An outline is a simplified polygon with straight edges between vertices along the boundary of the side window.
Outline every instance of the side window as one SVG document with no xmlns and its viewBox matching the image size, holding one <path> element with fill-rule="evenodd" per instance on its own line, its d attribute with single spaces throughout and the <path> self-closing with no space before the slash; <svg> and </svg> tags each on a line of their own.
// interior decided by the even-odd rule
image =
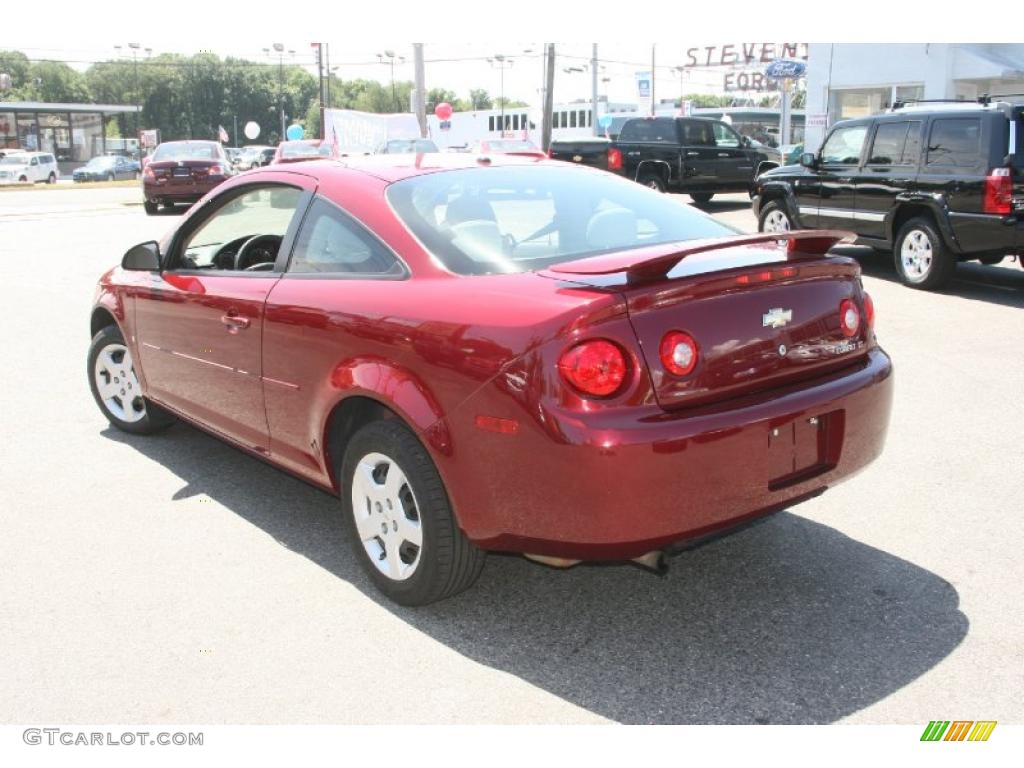
<svg viewBox="0 0 1024 768">
<path fill-rule="evenodd" d="M 717 147 L 736 148 L 740 146 L 740 140 L 738 135 L 724 123 L 712 123 L 714 134 L 715 143 Z"/>
<path fill-rule="evenodd" d="M 683 142 L 684 146 L 698 146 L 711 147 L 715 146 L 715 137 L 713 124 L 705 121 L 690 120 L 683 123 Z"/>
<path fill-rule="evenodd" d="M 836 129 L 827 139 L 821 151 L 821 160 L 823 164 L 858 164 L 867 132 L 867 126 L 860 125 Z"/>
<path fill-rule="evenodd" d="M 35 166 L 39 165 L 39 157 L 37 156 L 33 156 L 30 161 L 30 165 Z"/>
<path fill-rule="evenodd" d="M 947 166 L 972 167 L 978 164 L 980 144 L 981 124 L 979 118 L 943 118 L 933 120 L 928 143 L 926 166 Z"/>
<path fill-rule="evenodd" d="M 302 196 L 302 191 L 293 187 L 275 185 L 251 189 L 224 202 L 185 239 L 176 258 L 169 265 L 171 269 L 188 270 L 266 271 L 270 270 Z"/>
<path fill-rule="evenodd" d="M 623 126 L 620 136 L 620 140 L 625 141 L 675 143 L 676 137 L 675 118 L 635 118 L 627 121 Z"/>
<path fill-rule="evenodd" d="M 311 206 L 296 240 L 288 270 L 292 274 L 327 273 L 373 277 L 388 276 L 402 276 L 405 272 L 403 265 L 380 243 L 365 231 L 363 227 L 330 203 L 318 197 Z"/>
<path fill-rule="evenodd" d="M 873 165 L 895 165 L 901 163 L 909 125 L 906 121 L 895 123 L 883 123 L 878 125 L 869 155 L 868 164 Z"/>
</svg>

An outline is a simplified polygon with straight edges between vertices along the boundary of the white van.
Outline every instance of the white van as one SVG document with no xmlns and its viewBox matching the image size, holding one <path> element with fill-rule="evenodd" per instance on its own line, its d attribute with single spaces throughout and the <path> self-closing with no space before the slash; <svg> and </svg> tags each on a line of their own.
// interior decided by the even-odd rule
<svg viewBox="0 0 1024 768">
<path fill-rule="evenodd" d="M 34 183 L 38 182 L 55 183 L 59 176 L 59 170 L 54 154 L 39 152 L 26 152 L 6 156 L 0 159 L 0 184 L 24 183 L 29 182 Z"/>
</svg>

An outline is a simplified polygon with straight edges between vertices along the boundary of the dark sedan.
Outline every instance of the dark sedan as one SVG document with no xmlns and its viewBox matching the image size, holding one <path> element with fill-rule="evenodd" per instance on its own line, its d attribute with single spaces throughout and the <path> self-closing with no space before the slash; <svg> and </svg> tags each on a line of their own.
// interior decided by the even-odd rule
<svg viewBox="0 0 1024 768">
<path fill-rule="evenodd" d="M 138 177 L 140 170 L 139 163 L 123 156 L 101 156 L 92 158 L 86 165 L 74 170 L 72 175 L 75 182 L 105 181 L 112 181 L 122 179 L 134 179 Z"/>
<path fill-rule="evenodd" d="M 213 141 L 174 141 L 159 145 L 147 164 L 143 173 L 144 208 L 147 214 L 155 214 L 161 204 L 170 208 L 179 203 L 191 204 L 201 199 L 233 174 L 230 164 L 220 144 Z"/>
</svg>

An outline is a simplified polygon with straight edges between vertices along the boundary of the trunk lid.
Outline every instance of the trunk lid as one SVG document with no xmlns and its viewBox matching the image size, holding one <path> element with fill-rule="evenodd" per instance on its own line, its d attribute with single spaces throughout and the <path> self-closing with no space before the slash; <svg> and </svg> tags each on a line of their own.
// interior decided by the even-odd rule
<svg viewBox="0 0 1024 768">
<path fill-rule="evenodd" d="M 758 237 L 732 238 L 739 245 L 712 248 L 695 244 L 672 264 L 666 256 L 650 254 L 640 261 L 632 260 L 624 273 L 573 274 L 572 281 L 619 290 L 626 299 L 630 318 L 660 406 L 669 409 L 705 404 L 821 376 L 854 363 L 866 354 L 872 339 L 866 321 L 857 263 L 850 258 L 823 255 L 836 240 L 821 233 L 789 233 L 790 242 L 800 243 L 800 236 L 814 245 L 804 252 Z M 660 345 L 668 331 L 684 331 L 696 341 L 698 352 L 696 368 L 686 376 L 672 375 L 661 361 Z M 853 302 L 861 316 L 860 327 L 855 335 L 847 338 L 840 325 L 840 305 L 845 299 Z M 579 267 L 561 265 L 549 271 L 563 273 Z M 597 257 L 576 263 L 581 265 L 613 257 Z"/>
<path fill-rule="evenodd" d="M 183 183 L 192 184 L 193 182 L 207 180 L 211 167 L 226 165 L 216 160 L 202 159 L 204 160 L 178 160 L 152 161 L 148 164 L 148 168 L 152 169 L 154 177 L 158 180 L 163 180 L 167 183 L 172 184 Z"/>
</svg>

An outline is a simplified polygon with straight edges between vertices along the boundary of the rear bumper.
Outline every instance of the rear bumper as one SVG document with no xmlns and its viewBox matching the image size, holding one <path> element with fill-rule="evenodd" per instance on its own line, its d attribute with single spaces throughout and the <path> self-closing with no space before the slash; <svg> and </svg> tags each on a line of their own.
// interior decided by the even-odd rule
<svg viewBox="0 0 1024 768">
<path fill-rule="evenodd" d="M 888 427 L 893 385 L 891 361 L 876 347 L 857 365 L 812 382 L 709 407 L 672 413 L 654 409 L 606 422 L 589 419 L 587 414 L 543 411 L 542 424 L 524 424 L 517 435 L 500 435 L 472 429 L 473 403 L 448 418 L 455 450 L 437 459 L 464 532 L 482 548 L 581 559 L 616 559 L 632 557 L 738 524 L 814 496 L 859 472 L 881 453 Z M 820 417 L 839 427 L 825 461 L 786 478 L 769 456 L 769 433 L 805 423 Z M 472 438 L 472 449 L 457 449 Z"/>
</svg>

